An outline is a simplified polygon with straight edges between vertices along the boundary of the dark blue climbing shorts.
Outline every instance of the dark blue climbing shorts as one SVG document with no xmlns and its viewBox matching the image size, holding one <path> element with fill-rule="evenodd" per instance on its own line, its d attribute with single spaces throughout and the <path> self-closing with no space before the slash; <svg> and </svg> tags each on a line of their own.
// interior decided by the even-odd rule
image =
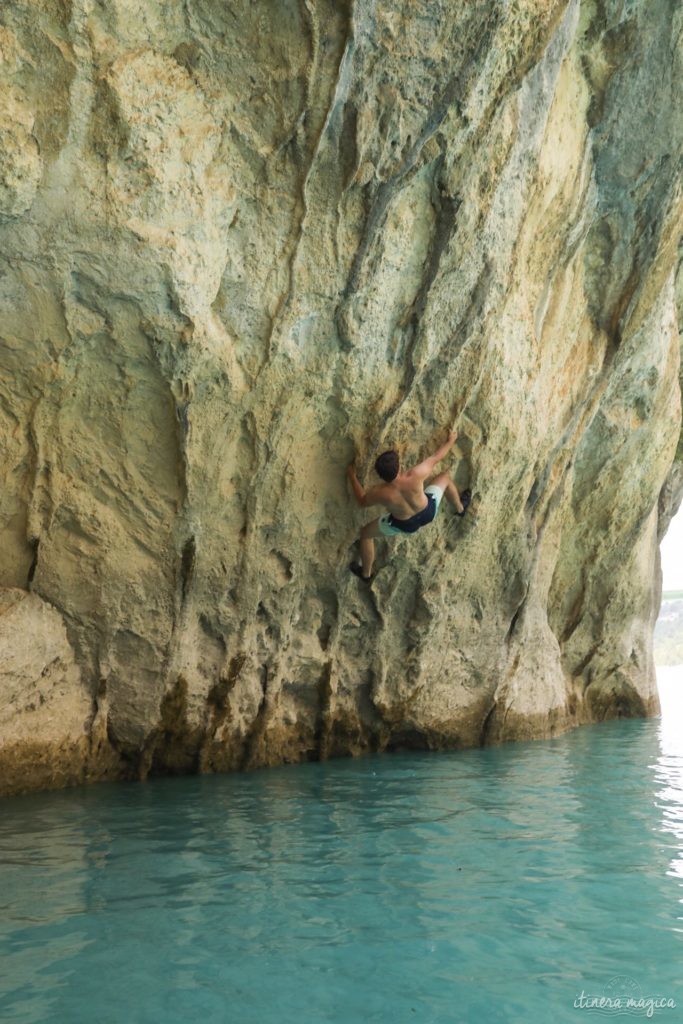
<svg viewBox="0 0 683 1024">
<path fill-rule="evenodd" d="M 437 513 L 444 493 L 442 489 L 435 485 L 430 485 L 425 488 L 425 494 L 428 498 L 428 503 L 425 508 L 406 520 L 396 519 L 390 512 L 379 519 L 379 533 L 385 536 L 413 533 L 432 522 Z"/>
</svg>

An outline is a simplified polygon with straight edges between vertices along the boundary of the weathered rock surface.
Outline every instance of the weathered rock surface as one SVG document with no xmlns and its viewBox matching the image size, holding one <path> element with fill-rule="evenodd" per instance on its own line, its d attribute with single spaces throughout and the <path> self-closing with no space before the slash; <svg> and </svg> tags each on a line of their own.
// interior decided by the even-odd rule
<svg viewBox="0 0 683 1024">
<path fill-rule="evenodd" d="M 60 615 L 38 596 L 19 589 L 4 589 L 0 595 L 0 649 L 2 656 L 0 667 L 0 735 L 3 739 L 2 756 L 2 792 L 17 792 L 23 789 L 68 784 L 82 780 L 89 752 L 89 736 L 94 701 L 83 683 Z"/>
<path fill-rule="evenodd" d="M 7 0 L 0 10 L 0 467 L 1 586 L 0 781 L 3 790 L 152 772 L 221 769 L 406 746 L 455 746 L 545 734 L 604 717 L 657 712 L 651 636 L 659 602 L 658 540 L 681 497 L 679 357 L 674 274 L 681 216 L 681 6 L 672 0 L 516 0 L 472 4 L 395 2 L 239 4 L 170 0 Z M 369 590 L 346 570 L 360 522 L 343 473 L 355 451 L 367 482 L 376 452 L 395 444 L 409 462 L 440 442 L 453 422 L 461 433 L 453 470 L 475 499 L 463 521 L 444 508 L 434 526 L 379 552 L 377 580 Z"/>
</svg>

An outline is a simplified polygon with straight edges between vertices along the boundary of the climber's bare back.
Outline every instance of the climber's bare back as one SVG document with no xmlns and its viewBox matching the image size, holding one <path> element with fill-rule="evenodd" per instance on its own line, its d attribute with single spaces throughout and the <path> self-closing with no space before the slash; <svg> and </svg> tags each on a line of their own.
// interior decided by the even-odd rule
<svg viewBox="0 0 683 1024">
<path fill-rule="evenodd" d="M 375 504 L 383 506 L 394 516 L 399 519 L 407 519 L 427 506 L 428 499 L 424 491 L 424 483 L 428 475 L 427 471 L 422 472 L 422 463 L 403 473 L 398 475 L 393 481 L 373 487 L 367 492 L 368 504 Z"/>
</svg>

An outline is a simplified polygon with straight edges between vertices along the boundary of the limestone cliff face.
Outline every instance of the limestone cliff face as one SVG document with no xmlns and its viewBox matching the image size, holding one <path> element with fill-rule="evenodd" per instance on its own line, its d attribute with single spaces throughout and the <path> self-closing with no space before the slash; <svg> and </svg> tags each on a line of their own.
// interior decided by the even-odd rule
<svg viewBox="0 0 683 1024">
<path fill-rule="evenodd" d="M 672 0 L 533 0 L 223 3 L 212 0 L 6 0 L 0 11 L 0 584 L 0 786 L 5 792 L 90 778 L 229 768 L 408 746 L 454 746 L 540 735 L 605 717 L 657 711 L 650 638 L 659 602 L 658 540 L 680 498 L 680 388 L 674 273 L 681 212 L 681 6 Z M 461 434 L 449 466 L 474 499 L 464 520 L 445 507 L 429 530 L 379 548 L 377 580 L 369 589 L 347 572 L 362 514 L 348 492 L 344 469 L 355 453 L 366 484 L 378 450 L 396 445 L 408 463 L 441 442 L 452 423 Z"/>
</svg>

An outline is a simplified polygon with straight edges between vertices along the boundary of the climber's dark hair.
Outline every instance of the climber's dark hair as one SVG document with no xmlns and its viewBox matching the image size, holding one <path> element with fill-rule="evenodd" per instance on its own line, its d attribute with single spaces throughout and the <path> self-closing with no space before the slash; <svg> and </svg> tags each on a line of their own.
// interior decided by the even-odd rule
<svg viewBox="0 0 683 1024">
<path fill-rule="evenodd" d="M 375 470 L 380 477 L 387 482 L 393 481 L 398 474 L 399 468 L 399 454 L 394 450 L 388 450 L 381 454 L 377 459 L 375 463 Z"/>
</svg>

